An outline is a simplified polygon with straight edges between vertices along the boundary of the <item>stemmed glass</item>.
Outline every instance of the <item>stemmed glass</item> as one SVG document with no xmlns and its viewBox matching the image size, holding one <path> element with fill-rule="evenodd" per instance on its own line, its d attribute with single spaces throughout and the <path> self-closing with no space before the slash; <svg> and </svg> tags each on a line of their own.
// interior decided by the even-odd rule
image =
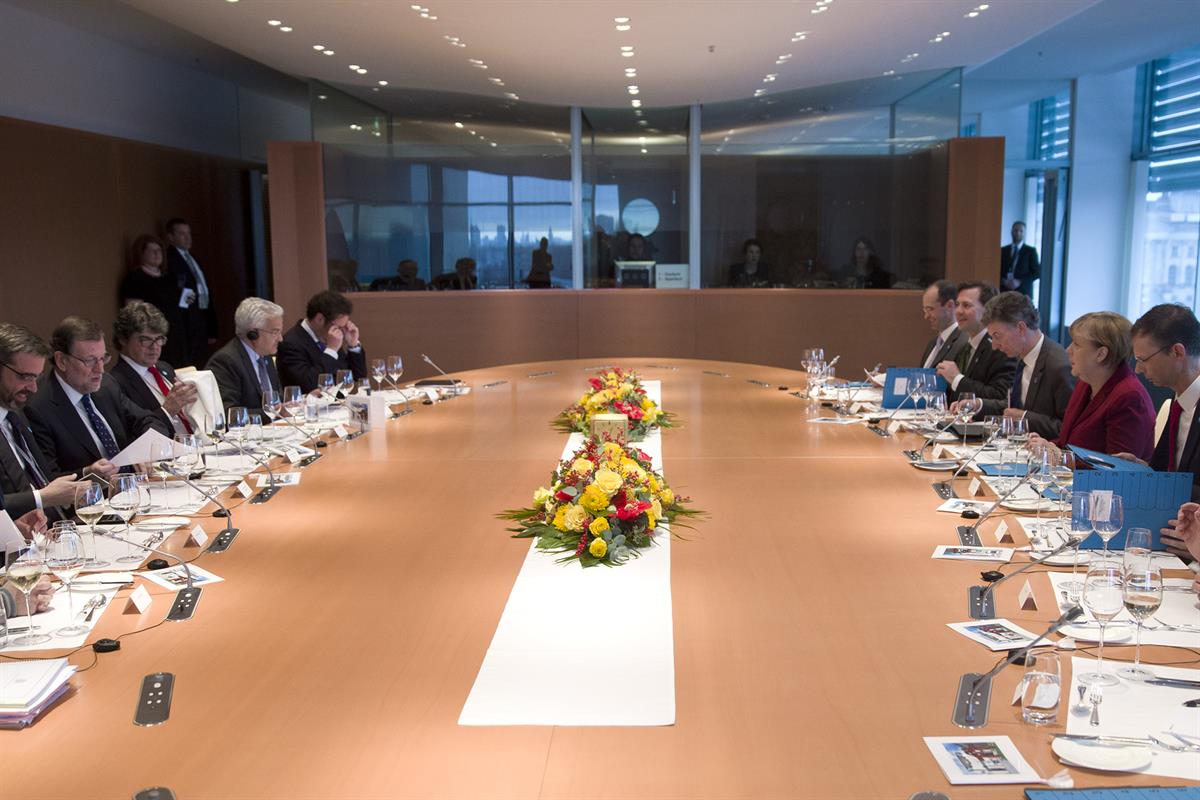
<svg viewBox="0 0 1200 800">
<path fill-rule="evenodd" d="M 387 372 L 387 364 L 385 359 L 379 358 L 371 360 L 371 372 L 372 376 L 376 382 L 379 390 L 382 391 Z"/>
<path fill-rule="evenodd" d="M 1124 582 L 1120 566 L 1113 562 L 1101 562 L 1092 566 L 1084 581 L 1083 599 L 1084 605 L 1099 624 L 1100 631 L 1096 671 L 1079 675 L 1080 683 L 1114 686 L 1120 683 L 1114 675 L 1103 673 L 1103 654 L 1106 626 L 1124 607 L 1123 586 Z"/>
<path fill-rule="evenodd" d="M 1123 555 L 1123 567 L 1126 574 L 1133 572 L 1140 572 L 1151 569 L 1152 553 L 1152 535 L 1150 530 L 1143 528 L 1130 528 L 1126 536 Z"/>
<path fill-rule="evenodd" d="M 76 486 L 74 496 L 74 506 L 76 515 L 88 526 L 92 550 L 91 557 L 86 558 L 85 566 L 89 568 L 108 566 L 109 562 L 103 561 L 98 558 L 98 551 L 96 546 L 95 525 L 105 512 L 105 497 L 106 491 L 104 485 L 94 480 L 87 480 Z"/>
<path fill-rule="evenodd" d="M 335 377 L 335 381 L 338 386 L 343 397 L 347 397 L 350 395 L 354 385 L 354 378 L 352 370 L 338 370 Z"/>
<path fill-rule="evenodd" d="M 299 386 L 285 386 L 281 397 L 282 407 L 288 414 L 291 418 L 298 418 L 304 407 L 304 397 Z"/>
<path fill-rule="evenodd" d="M 1104 559 L 1109 557 L 1109 543 L 1120 530 L 1123 525 L 1123 504 L 1121 496 L 1113 494 L 1103 494 L 1093 491 L 1091 496 L 1090 517 L 1094 529 L 1101 539 L 1104 546 Z"/>
<path fill-rule="evenodd" d="M 1045 492 L 1053 481 L 1053 470 L 1058 462 L 1057 454 L 1048 447 L 1042 447 L 1038 452 L 1030 454 L 1027 474 L 1029 482 L 1036 493 L 1035 506 L 1035 515 L 1038 538 L 1048 545 L 1042 526 L 1040 515 Z"/>
<path fill-rule="evenodd" d="M 322 396 L 331 400 L 335 399 L 332 391 L 335 384 L 334 379 L 334 375 L 330 373 L 320 373 L 317 378 L 317 383 L 316 387 Z"/>
<path fill-rule="evenodd" d="M 412 413 L 411 402 L 406 392 L 400 389 L 398 382 L 404 373 L 403 360 L 401 356 L 394 355 L 387 358 L 388 370 L 388 375 L 392 382 L 395 389 L 400 392 L 405 402 L 405 410 L 395 416 L 403 416 Z"/>
<path fill-rule="evenodd" d="M 1160 570 L 1147 565 L 1143 568 L 1126 572 L 1123 590 L 1123 605 L 1136 622 L 1136 637 L 1135 660 L 1133 665 L 1121 668 L 1117 674 L 1127 679 L 1138 681 L 1153 679 L 1155 675 L 1140 665 L 1140 639 L 1144 621 L 1154 615 L 1160 607 L 1163 599 L 1163 582 Z"/>
<path fill-rule="evenodd" d="M 124 524 L 123 536 L 128 541 L 130 534 L 130 527 L 129 523 L 142 505 L 143 499 L 136 475 L 117 475 L 110 491 L 108 506 L 112 513 L 121 518 Z M 144 559 L 140 549 L 134 555 L 135 545 L 127 544 L 128 551 L 126 555 L 117 558 L 117 562 L 130 563 L 139 563 Z"/>
<path fill-rule="evenodd" d="M 1029 432 L 1028 421 L 1023 418 L 1012 418 L 1009 440 L 1014 446 L 1017 451 L 1018 460 L 1020 452 L 1027 444 L 1029 439 Z"/>
<path fill-rule="evenodd" d="M 1008 449 L 1013 428 L 1013 418 L 1000 415 L 989 418 L 995 422 L 996 430 L 994 437 L 1000 451 L 1000 457 L 997 474 L 1002 479 L 997 482 L 998 492 L 1004 483 L 1007 483 L 1007 459 Z"/>
<path fill-rule="evenodd" d="M 172 440 L 154 440 L 151 445 L 150 450 L 151 461 L 158 466 L 158 471 L 165 504 L 166 500 L 167 478 L 170 473 L 165 462 L 174 462 L 174 449 Z"/>
<path fill-rule="evenodd" d="M 967 445 L 967 437 L 966 426 L 983 407 L 983 401 L 973 393 L 967 392 L 959 394 L 957 400 L 958 417 L 957 421 L 963 425 L 962 442 L 964 449 Z"/>
<path fill-rule="evenodd" d="M 74 612 L 72 583 L 85 564 L 83 545 L 73 522 L 60 521 L 47 533 L 45 546 L 46 568 L 58 578 L 67 589 L 69 612 L 68 620 L 72 623 L 75 618 Z M 61 636 L 72 636 L 89 633 L 89 627 L 78 624 L 70 624 L 54 632 Z"/>
<path fill-rule="evenodd" d="M 28 618 L 28 631 L 25 635 L 13 640 L 13 644 L 25 646 L 42 644 L 51 641 L 51 636 L 34 632 L 33 614 L 34 610 L 31 595 L 32 590 L 38 583 L 44 571 L 42 555 L 36 547 L 31 547 L 22 554 L 7 568 L 7 581 L 22 592 L 25 596 Z"/>
<path fill-rule="evenodd" d="M 1059 513 L 1057 523 L 1058 530 L 1065 533 L 1066 529 L 1064 522 L 1064 513 L 1070 502 L 1071 491 L 1075 466 L 1075 460 L 1074 453 L 1065 449 L 1060 451 L 1058 459 L 1051 469 L 1051 477 L 1059 495 L 1058 500 Z"/>
<path fill-rule="evenodd" d="M 253 450 L 260 446 L 264 440 L 263 421 L 263 414 L 251 411 L 248 418 L 248 425 L 246 431 L 247 439 L 251 444 L 251 449 Z"/>
<path fill-rule="evenodd" d="M 186 452 L 175 457 L 174 461 L 177 468 L 187 475 L 191 475 L 197 472 L 201 462 L 198 437 L 194 434 L 177 434 L 174 440 L 181 448 L 186 448 Z"/>
<path fill-rule="evenodd" d="M 226 423 L 227 435 L 237 443 L 239 458 L 239 470 L 241 470 L 244 459 L 244 444 L 249 424 L 249 413 L 246 407 L 235 406 L 228 409 Z"/>
<path fill-rule="evenodd" d="M 1063 582 L 1060 589 L 1066 593 L 1072 603 L 1078 603 L 1084 585 L 1077 579 L 1080 550 L 1083 542 L 1093 531 L 1090 515 L 1090 492 L 1075 492 L 1071 498 L 1071 513 L 1070 528 L 1067 535 L 1074 546 L 1074 554 L 1071 580 Z"/>
</svg>

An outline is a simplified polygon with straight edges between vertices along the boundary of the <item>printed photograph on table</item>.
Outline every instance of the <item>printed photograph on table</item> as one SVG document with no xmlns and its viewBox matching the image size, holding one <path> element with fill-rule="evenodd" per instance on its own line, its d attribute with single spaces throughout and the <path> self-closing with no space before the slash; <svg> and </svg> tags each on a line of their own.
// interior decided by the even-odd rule
<svg viewBox="0 0 1200 800">
<path fill-rule="evenodd" d="M 958 623 L 948 623 L 948 627 L 994 651 L 1009 650 L 1024 646 L 1035 638 L 1034 634 L 1004 619 L 995 619 Z"/>
<path fill-rule="evenodd" d="M 936 548 L 933 554 L 933 558 L 948 559 L 1007 562 L 1011 560 L 1014 551 L 1009 548 L 989 547 L 955 546 L 941 545 Z"/>
<path fill-rule="evenodd" d="M 647 394 L 638 375 L 615 366 L 588 380 L 589 388 L 581 397 L 579 401 L 565 409 L 552 423 L 556 428 L 565 432 L 577 432 L 591 435 L 593 420 L 600 415 L 615 415 L 624 417 L 627 421 L 626 441 L 640 441 L 652 430 L 674 426 L 674 417 L 661 409 Z M 620 440 L 621 436 L 609 436 Z"/>
<path fill-rule="evenodd" d="M 518 522 L 520 526 L 509 529 L 516 538 L 535 538 L 539 549 L 553 553 L 567 553 L 559 562 L 578 560 L 583 568 L 598 565 L 615 566 L 639 555 L 638 551 L 653 544 L 661 522 L 690 527 L 682 521 L 698 517 L 703 512 L 687 506 L 691 498 L 676 496 L 661 474 L 654 471 L 650 456 L 635 446 L 589 439 L 583 446 L 556 468 L 549 488 L 541 487 L 534 494 L 531 507 L 502 511 L 497 517 Z"/>
<path fill-rule="evenodd" d="M 187 578 L 184 574 L 183 566 L 175 566 L 160 570 L 143 572 L 144 577 L 168 589 L 181 589 L 187 587 Z M 193 586 L 200 586 L 216 582 L 220 582 L 224 579 L 204 569 L 193 564 L 189 564 L 187 568 L 191 574 Z"/>
<path fill-rule="evenodd" d="M 1041 779 L 1019 752 L 1008 736 L 987 737 L 955 736 L 951 737 L 924 737 L 925 742 L 935 760 L 951 784 L 975 784 L 1040 783 Z"/>
</svg>

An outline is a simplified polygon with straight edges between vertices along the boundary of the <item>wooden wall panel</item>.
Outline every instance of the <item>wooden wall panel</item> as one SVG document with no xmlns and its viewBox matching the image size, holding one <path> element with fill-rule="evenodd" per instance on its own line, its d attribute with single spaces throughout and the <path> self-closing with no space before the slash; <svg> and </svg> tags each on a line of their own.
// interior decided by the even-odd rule
<svg viewBox="0 0 1200 800">
<path fill-rule="evenodd" d="M 219 158 L 24 121 L 0 118 L 0 152 L 19 156 L 6 158 L 0 188 L 0 267 L 4 279 L 0 300 L 0 320 L 25 324 L 45 337 L 61 318 L 73 313 L 88 316 L 109 330 L 117 310 L 118 286 L 126 270 L 129 244 L 141 233 L 161 234 L 162 223 L 171 216 L 183 216 L 192 223 L 196 255 L 209 278 L 224 333 L 232 334 L 232 309 L 245 293 L 248 266 L 244 172 L 248 165 Z"/>
<path fill-rule="evenodd" d="M 268 160 L 271 248 L 274 300 L 284 306 L 289 317 L 302 312 L 307 298 L 328 286 L 326 262 L 325 201 L 321 144 L 313 142 L 268 142 Z"/>
<path fill-rule="evenodd" d="M 986 280 L 996 283 L 999 278 L 999 252 L 1001 244 L 998 239 L 1001 223 L 1004 175 L 1004 139 L 1000 137 L 950 139 L 946 223 L 946 278 L 958 282 L 969 280 Z"/>
</svg>

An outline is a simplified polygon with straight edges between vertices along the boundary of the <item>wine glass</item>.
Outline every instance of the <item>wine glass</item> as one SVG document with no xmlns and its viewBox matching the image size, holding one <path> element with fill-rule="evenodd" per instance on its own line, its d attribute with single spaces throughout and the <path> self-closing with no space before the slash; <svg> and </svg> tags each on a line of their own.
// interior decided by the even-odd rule
<svg viewBox="0 0 1200 800">
<path fill-rule="evenodd" d="M 13 640 L 13 644 L 25 646 L 43 644 L 51 640 L 50 635 L 34 633 L 33 615 L 34 611 L 31 595 L 32 590 L 38 583 L 44 571 L 44 565 L 41 553 L 34 546 L 22 553 L 7 569 L 7 581 L 24 594 L 27 608 L 28 622 L 28 631 L 25 635 Z"/>
<path fill-rule="evenodd" d="M 387 364 L 384 358 L 378 358 L 371 361 L 371 372 L 372 376 L 377 383 L 378 389 L 382 391 L 387 372 Z"/>
<path fill-rule="evenodd" d="M 1070 502 L 1071 492 L 1075 467 L 1075 455 L 1069 450 L 1060 450 L 1059 458 L 1051 470 L 1051 477 L 1059 495 L 1058 500 L 1059 512 L 1057 522 L 1057 527 L 1059 531 L 1065 532 L 1064 513 Z"/>
<path fill-rule="evenodd" d="M 349 397 L 354 386 L 354 378 L 352 370 L 338 370 L 335 377 L 335 381 L 338 386 L 343 397 Z"/>
<path fill-rule="evenodd" d="M 108 507 L 111 512 L 122 519 L 124 524 L 123 535 L 127 542 L 127 551 L 126 555 L 118 557 L 116 561 L 126 563 L 139 563 L 144 559 L 141 551 L 128 542 L 130 530 L 129 522 L 136 514 L 143 502 L 136 475 L 117 475 L 109 492 Z"/>
<path fill-rule="evenodd" d="M 1072 576 L 1070 580 L 1063 582 L 1060 589 L 1065 592 L 1072 603 L 1078 603 L 1083 589 L 1083 584 L 1077 578 L 1081 544 L 1093 531 L 1090 515 L 1090 492 L 1075 492 L 1071 498 L 1071 513 L 1070 526 L 1067 536 L 1074 545 L 1074 555 L 1072 567 Z"/>
<path fill-rule="evenodd" d="M 1121 496 L 1109 493 L 1092 492 L 1090 515 L 1094 529 L 1101 539 L 1104 546 L 1104 554 L 1103 558 L 1107 560 L 1109 553 L 1109 543 L 1120 530 L 1123 525 L 1123 504 Z"/>
<path fill-rule="evenodd" d="M 1045 542 L 1046 538 L 1042 527 L 1040 515 L 1045 492 L 1053 481 L 1052 471 L 1058 460 L 1054 451 L 1048 447 L 1042 447 L 1038 452 L 1030 454 L 1027 464 L 1027 474 L 1029 482 L 1036 493 L 1035 504 L 1035 522 L 1038 534 L 1037 538 Z"/>
<path fill-rule="evenodd" d="M 247 435 L 247 439 L 252 445 L 252 450 L 261 445 L 264 439 L 263 422 L 263 414 L 256 412 L 250 412 L 248 418 Z"/>
<path fill-rule="evenodd" d="M 334 375 L 330 373 L 322 373 L 318 374 L 316 387 L 323 397 L 333 399 L 332 390 L 334 386 Z"/>
<path fill-rule="evenodd" d="M 1014 446 L 1018 453 L 1027 445 L 1029 438 L 1029 433 L 1028 420 L 1021 418 L 1012 418 L 1011 431 L 1009 435 L 1009 440 Z"/>
<path fill-rule="evenodd" d="M 1123 553 L 1123 566 L 1126 573 L 1135 572 L 1140 572 L 1151 569 L 1151 563 L 1152 535 L 1150 530 L 1143 528 L 1130 528 L 1127 533 Z"/>
<path fill-rule="evenodd" d="M 197 472 L 200 465 L 199 441 L 195 434 L 177 434 L 174 438 L 175 442 L 182 448 L 186 448 L 186 452 L 182 453 L 175 458 L 175 465 L 186 475 L 191 475 Z"/>
<path fill-rule="evenodd" d="M 1158 569 L 1151 567 L 1147 561 L 1145 567 L 1126 572 L 1123 593 L 1124 606 L 1136 622 L 1136 637 L 1135 660 L 1132 666 L 1121 668 L 1117 674 L 1129 680 L 1142 681 L 1154 678 L 1154 674 L 1140 666 L 1140 641 L 1143 622 L 1154 615 L 1160 607 L 1163 599 L 1163 582 L 1161 573 Z M 1134 531 L 1142 529 L 1131 529 L 1130 536 Z"/>
<path fill-rule="evenodd" d="M 151 460 L 157 467 L 165 502 L 167 483 L 167 478 L 170 473 L 167 462 L 174 462 L 174 450 L 173 441 L 164 438 L 153 441 L 150 446 L 150 454 Z"/>
<path fill-rule="evenodd" d="M 244 444 L 249 424 L 249 412 L 246 407 L 234 406 L 227 410 L 226 418 L 227 435 L 237 443 L 239 458 L 239 469 L 241 469 L 244 458 Z"/>
<path fill-rule="evenodd" d="M 997 482 L 998 491 L 1002 488 L 1007 489 L 1008 479 L 1017 470 L 1008 468 L 1007 454 L 1014 428 L 1014 419 L 1007 416 L 997 416 L 998 425 L 996 439 L 1000 448 L 1000 459 L 998 467 L 998 475 L 1003 479 Z"/>
<path fill-rule="evenodd" d="M 284 386 L 282 396 L 282 406 L 289 416 L 294 418 L 299 416 L 304 406 L 304 397 L 299 386 Z"/>
<path fill-rule="evenodd" d="M 73 522 L 61 521 L 56 523 L 47 534 L 45 546 L 45 561 L 47 569 L 59 579 L 67 590 L 69 613 L 68 622 L 75 620 L 72 583 L 83 567 L 85 560 L 82 541 Z M 74 636 L 88 633 L 90 629 L 86 625 L 70 624 L 54 632 L 61 636 Z"/>
<path fill-rule="evenodd" d="M 402 357 L 397 355 L 387 356 L 387 367 L 388 375 L 395 388 L 399 389 L 398 383 L 399 379 L 403 376 L 404 370 Z"/>
<path fill-rule="evenodd" d="M 95 534 L 95 525 L 105 512 L 105 497 L 106 491 L 104 485 L 94 480 L 86 480 L 75 487 L 74 502 L 75 514 L 88 526 L 92 552 L 91 556 L 86 558 L 85 565 L 89 568 L 108 566 L 109 562 L 98 559 Z"/>
<path fill-rule="evenodd" d="M 1120 565 L 1113 562 L 1100 562 L 1092 565 L 1084 581 L 1083 598 L 1084 605 L 1099 624 L 1100 631 L 1096 671 L 1079 675 L 1079 682 L 1086 684 L 1098 684 L 1104 686 L 1114 686 L 1120 683 L 1114 675 L 1103 673 L 1103 654 L 1106 626 L 1124 607 L 1123 587 L 1124 583 Z"/>
<path fill-rule="evenodd" d="M 974 393 L 964 392 L 957 395 L 957 421 L 963 426 L 962 437 L 962 445 L 965 449 L 967 445 L 967 431 L 966 426 L 978 411 L 982 410 L 982 401 Z"/>
</svg>

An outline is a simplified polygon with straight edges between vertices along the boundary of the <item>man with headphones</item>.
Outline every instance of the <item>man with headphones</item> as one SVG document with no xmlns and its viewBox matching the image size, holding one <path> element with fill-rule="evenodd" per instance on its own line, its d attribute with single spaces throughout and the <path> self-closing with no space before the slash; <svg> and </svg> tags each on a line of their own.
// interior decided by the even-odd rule
<svg viewBox="0 0 1200 800">
<path fill-rule="evenodd" d="M 262 394 L 265 389 L 280 390 L 281 386 L 274 358 L 283 334 L 283 308 L 272 301 L 250 296 L 241 302 L 235 312 L 235 336 L 210 358 L 206 368 L 214 373 L 225 409 L 237 406 L 245 407 L 252 413 L 260 413 L 262 408 Z"/>
</svg>

